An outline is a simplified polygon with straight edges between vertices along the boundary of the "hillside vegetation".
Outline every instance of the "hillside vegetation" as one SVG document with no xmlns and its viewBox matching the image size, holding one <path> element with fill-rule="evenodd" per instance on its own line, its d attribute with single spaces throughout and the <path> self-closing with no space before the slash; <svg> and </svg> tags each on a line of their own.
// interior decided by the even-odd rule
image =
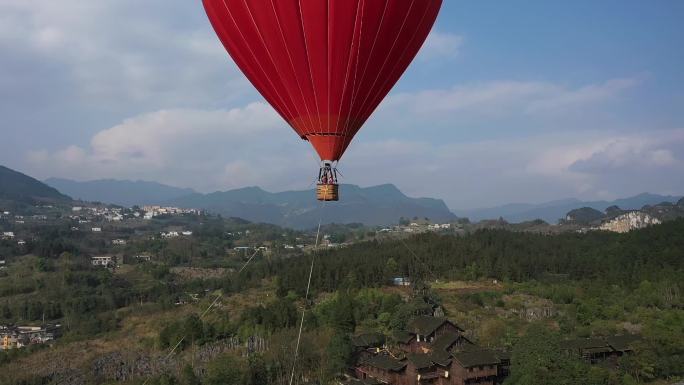
<svg viewBox="0 0 684 385">
<path fill-rule="evenodd" d="M 549 235 L 483 229 L 467 235 L 422 234 L 414 237 L 360 242 L 335 250 L 318 252 L 309 301 L 303 301 L 311 254 L 277 247 L 280 242 L 311 241 L 312 235 L 215 217 L 188 217 L 155 220 L 136 227 L 105 228 L 107 232 L 128 238 L 128 245 L 116 248 L 104 242 L 101 235 L 71 231 L 67 224 L 31 227 L 35 239 L 21 249 L 11 240 L 0 241 L 0 251 L 9 259 L 8 267 L 0 272 L 0 323 L 39 324 L 44 320 L 62 323 L 65 335 L 48 348 L 39 346 L 0 353 L 0 384 L 100 384 L 104 383 L 151 384 L 288 384 L 301 310 L 307 309 L 295 383 L 310 381 L 331 385 L 353 362 L 351 336 L 365 331 L 391 335 L 402 328 L 427 303 L 441 307 L 446 316 L 467 331 L 469 339 L 481 346 L 507 350 L 513 353 L 512 375 L 506 383 L 534 385 L 534 380 L 551 376 L 564 384 L 631 384 L 674 380 L 684 375 L 684 301 L 682 297 L 684 269 L 684 219 L 624 234 L 598 232 Z M 570 338 L 638 334 L 642 339 L 637 352 L 612 367 L 595 366 L 558 356 L 548 346 L 560 346 Z M 230 250 L 235 244 L 270 244 L 273 250 L 258 254 L 243 272 L 237 272 L 250 256 Z M 104 252 L 124 255 L 119 267 L 110 269 L 90 265 L 89 257 Z M 149 236 L 169 226 L 192 228 L 193 236 L 181 239 L 161 239 Z M 414 285 L 410 288 L 389 286 L 391 277 L 409 277 Z M 139 262 L 130 256 L 144 251 L 153 256 L 150 262 Z M 246 238 L 234 239 L 226 235 L 239 232 Z"/>
</svg>

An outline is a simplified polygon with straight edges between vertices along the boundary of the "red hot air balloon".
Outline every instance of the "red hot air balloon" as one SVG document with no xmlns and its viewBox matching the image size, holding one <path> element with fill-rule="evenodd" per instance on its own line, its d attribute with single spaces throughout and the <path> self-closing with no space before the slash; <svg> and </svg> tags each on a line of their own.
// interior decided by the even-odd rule
<svg viewBox="0 0 684 385">
<path fill-rule="evenodd" d="M 223 44 L 233 59 L 259 92 L 289 124 L 301 138 L 310 141 L 322 160 L 317 189 L 319 200 L 337 200 L 337 173 L 332 165 L 340 159 L 354 136 L 398 80 L 414 58 L 430 32 L 440 9 L 442 0 L 203 0 L 208 17 Z"/>
</svg>

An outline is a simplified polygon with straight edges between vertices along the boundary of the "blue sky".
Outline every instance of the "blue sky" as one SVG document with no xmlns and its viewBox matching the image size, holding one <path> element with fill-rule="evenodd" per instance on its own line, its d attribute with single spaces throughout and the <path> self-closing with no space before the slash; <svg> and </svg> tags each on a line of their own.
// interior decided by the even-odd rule
<svg viewBox="0 0 684 385">
<path fill-rule="evenodd" d="M 452 208 L 471 208 L 511 202 L 537 202 L 562 198 L 609 199 L 644 192 L 684 194 L 684 54 L 684 1 L 541 1 L 509 2 L 446 0 L 435 29 L 413 65 L 353 142 L 340 166 L 346 183 L 367 185 L 394 183 L 409 195 L 440 197 Z M 96 1 L 5 0 L 0 5 L 0 117 L 0 163 L 41 178 L 53 176 L 83 180 L 100 178 L 145 179 L 209 192 L 257 184 L 271 191 L 307 188 L 316 174 L 314 152 L 281 122 L 234 66 L 214 35 L 198 0 L 104 0 Z"/>
</svg>

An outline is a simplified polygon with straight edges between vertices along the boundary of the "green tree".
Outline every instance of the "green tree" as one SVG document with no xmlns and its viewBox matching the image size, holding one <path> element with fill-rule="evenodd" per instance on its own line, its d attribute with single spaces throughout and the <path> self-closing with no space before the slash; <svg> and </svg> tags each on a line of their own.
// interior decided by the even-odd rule
<svg viewBox="0 0 684 385">
<path fill-rule="evenodd" d="M 242 369 L 242 363 L 232 355 L 226 354 L 208 364 L 206 377 L 204 383 L 206 385 L 244 385 L 244 373 Z"/>
<path fill-rule="evenodd" d="M 349 335 L 345 333 L 337 332 L 331 339 L 327 347 L 327 355 L 328 359 L 326 369 L 327 374 L 329 378 L 336 377 L 345 371 L 350 365 L 353 352 L 353 347 Z"/>
<path fill-rule="evenodd" d="M 200 385 L 200 381 L 197 376 L 196 376 L 192 367 L 188 364 L 183 367 L 183 368 L 181 372 L 180 379 L 180 385 Z"/>
<path fill-rule="evenodd" d="M 339 294 L 332 310 L 332 315 L 333 325 L 338 332 L 346 333 L 350 333 L 354 331 L 356 323 L 354 317 L 354 306 L 352 298 L 349 294 L 344 292 Z"/>
<path fill-rule="evenodd" d="M 246 375 L 246 385 L 269 385 L 267 369 L 265 362 L 262 356 L 257 354 L 249 357 L 247 374 Z"/>
<path fill-rule="evenodd" d="M 511 385 L 545 385 L 549 384 L 562 385 L 599 385 L 603 382 L 591 382 L 596 376 L 590 376 L 590 366 L 563 349 L 560 335 L 543 325 L 530 325 L 526 333 L 514 347 L 512 357 L 511 375 L 504 384 Z"/>
</svg>

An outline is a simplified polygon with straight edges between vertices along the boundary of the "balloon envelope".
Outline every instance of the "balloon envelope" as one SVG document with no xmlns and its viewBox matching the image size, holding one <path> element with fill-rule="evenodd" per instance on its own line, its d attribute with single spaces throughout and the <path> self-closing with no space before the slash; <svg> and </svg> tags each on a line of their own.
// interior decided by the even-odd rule
<svg viewBox="0 0 684 385">
<path fill-rule="evenodd" d="M 207 14 L 221 41 L 239 67 L 262 95 L 302 138 L 311 142 L 322 160 L 338 161 L 354 136 L 398 80 L 414 58 L 431 30 L 443 0 L 203 0 Z"/>
</svg>

